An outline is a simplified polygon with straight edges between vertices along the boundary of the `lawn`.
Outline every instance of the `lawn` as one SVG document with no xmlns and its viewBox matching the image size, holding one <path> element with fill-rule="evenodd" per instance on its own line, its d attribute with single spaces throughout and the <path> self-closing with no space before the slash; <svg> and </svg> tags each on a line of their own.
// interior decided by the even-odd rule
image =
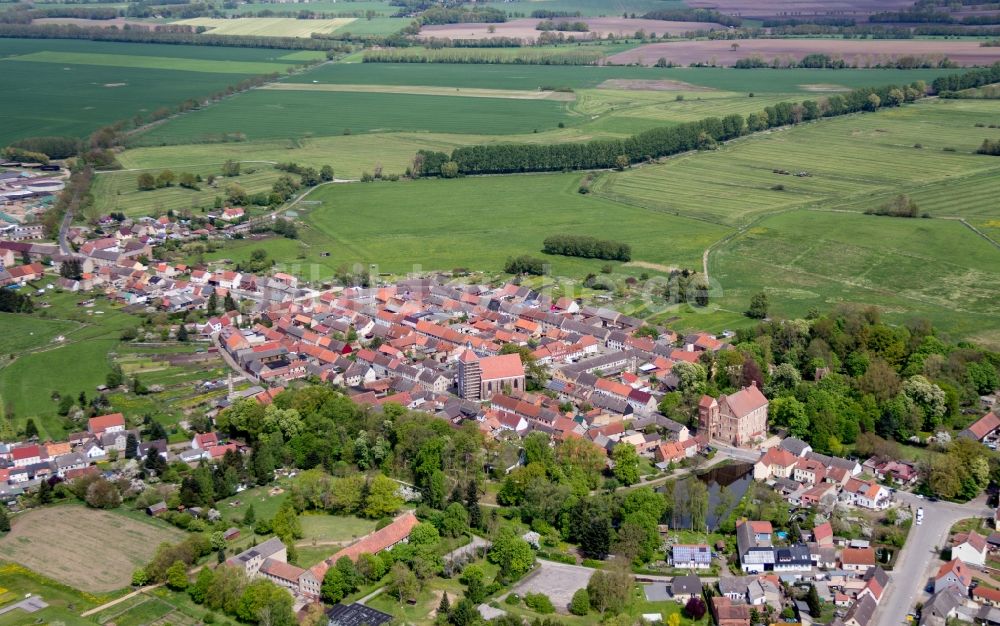
<svg viewBox="0 0 1000 626">
<path fill-rule="evenodd" d="M 257 520 L 271 520 L 288 494 L 286 489 L 277 495 L 270 495 L 271 487 L 253 487 L 237 494 L 229 499 L 219 501 L 216 506 L 226 521 L 231 524 L 237 524 L 241 522 L 248 508 L 252 505 Z M 288 485 L 283 485 L 284 489 Z"/>
<path fill-rule="evenodd" d="M 545 100 L 512 100 L 497 98 L 461 98 L 402 94 L 256 90 L 171 120 L 146 132 L 135 141 L 147 145 L 162 143 L 195 143 L 214 140 L 237 132 L 252 140 L 337 135 L 368 132 L 409 131 L 491 134 L 515 134 L 556 128 L 557 124 L 568 119 L 567 103 Z"/>
<path fill-rule="evenodd" d="M 349 516 L 338 516 L 319 514 L 304 514 L 300 518 L 304 536 L 303 542 L 318 541 L 350 541 L 361 537 L 375 530 L 376 521 Z"/>
<path fill-rule="evenodd" d="M 60 505 L 30 510 L 14 517 L 11 531 L 0 540 L 0 557 L 18 563 L 67 585 L 92 593 L 108 593 L 130 585 L 131 571 L 148 563 L 160 542 L 180 540 L 184 533 L 167 525 L 111 511 L 96 510 L 77 505 Z"/>
<path fill-rule="evenodd" d="M 671 266 L 699 267 L 702 250 L 727 232 L 726 228 L 648 210 L 621 205 L 577 193 L 580 174 L 559 174 L 343 185 L 324 186 L 308 196 L 308 200 L 323 203 L 309 211 L 300 235 L 310 246 L 304 264 L 316 263 L 321 271 L 330 271 L 342 264 L 378 265 L 379 271 L 402 272 L 466 267 L 484 271 L 499 271 L 508 257 L 523 254 L 539 256 L 543 238 L 552 234 L 570 233 L 606 237 L 631 244 L 634 259 Z M 547 255 L 554 275 L 582 277 L 598 270 L 607 262 Z M 627 270 L 638 274 L 642 269 L 633 266 Z"/>
<path fill-rule="evenodd" d="M 100 126 L 162 107 L 178 104 L 186 99 L 203 97 L 236 83 L 250 75 L 284 70 L 296 62 L 278 59 L 287 50 L 273 50 L 99 42 L 76 40 L 32 40 L 2 39 L 0 43 L 0 71 L 5 79 L 4 96 L 0 102 L 0 116 L 5 122 L 0 128 L 0 146 L 25 136 L 56 135 L 85 136 Z"/>
</svg>

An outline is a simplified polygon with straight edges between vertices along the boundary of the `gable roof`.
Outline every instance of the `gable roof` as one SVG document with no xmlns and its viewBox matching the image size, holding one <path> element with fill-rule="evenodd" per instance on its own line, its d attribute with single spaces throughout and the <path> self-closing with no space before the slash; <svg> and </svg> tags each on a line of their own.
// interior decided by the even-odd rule
<svg viewBox="0 0 1000 626">
<path fill-rule="evenodd" d="M 867 548 L 846 548 L 842 551 L 841 560 L 842 564 L 847 565 L 865 565 L 874 566 L 876 562 L 876 558 L 874 548 L 869 547 Z"/>
<path fill-rule="evenodd" d="M 971 575 L 961 560 L 956 558 L 940 566 L 934 580 L 938 580 L 952 573 L 961 584 L 967 587 L 971 582 Z"/>
<path fill-rule="evenodd" d="M 731 395 L 725 396 L 725 401 L 731 411 L 735 416 L 740 417 L 748 415 L 756 410 L 768 405 L 768 401 L 756 385 L 750 385 Z"/>
<path fill-rule="evenodd" d="M 109 428 L 116 426 L 125 427 L 125 419 L 121 412 L 90 418 L 88 421 L 88 430 L 95 434 L 102 433 Z"/>
<path fill-rule="evenodd" d="M 407 538 L 419 521 L 411 510 L 398 517 L 390 524 L 365 536 L 355 543 L 339 551 L 327 559 L 314 566 L 311 570 L 318 580 L 323 580 L 326 572 L 329 568 L 334 566 L 339 559 L 346 556 L 355 562 L 362 554 L 375 554 L 392 546 Z"/>
<path fill-rule="evenodd" d="M 479 361 L 481 376 L 481 380 L 491 380 L 520 377 L 524 376 L 524 369 L 519 354 L 509 354 L 483 358 Z"/>
<path fill-rule="evenodd" d="M 981 440 L 996 429 L 1000 427 L 1000 416 L 991 411 L 968 427 L 965 432 L 969 433 L 978 440 Z"/>
<path fill-rule="evenodd" d="M 975 551 L 982 553 L 986 551 L 987 547 L 987 539 L 973 530 L 967 533 L 960 533 L 955 536 L 953 545 L 957 546 L 968 543 Z"/>
</svg>

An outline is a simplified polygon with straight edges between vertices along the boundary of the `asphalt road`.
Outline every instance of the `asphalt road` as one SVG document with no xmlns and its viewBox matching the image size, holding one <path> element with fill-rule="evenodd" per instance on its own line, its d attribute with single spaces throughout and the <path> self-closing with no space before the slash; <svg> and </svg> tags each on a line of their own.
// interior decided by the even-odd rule
<svg viewBox="0 0 1000 626">
<path fill-rule="evenodd" d="M 896 497 L 901 506 L 911 507 L 914 512 L 921 506 L 925 511 L 922 525 L 913 524 L 904 546 L 890 577 L 890 584 L 876 614 L 878 626 L 897 626 L 906 623 L 906 615 L 914 610 L 916 603 L 924 599 L 924 589 L 929 579 L 928 569 L 939 562 L 940 550 L 946 543 L 951 526 L 959 520 L 972 517 L 993 517 L 993 510 L 987 507 L 985 495 L 965 504 L 957 504 L 946 502 L 930 502 L 905 492 L 897 492 Z"/>
</svg>

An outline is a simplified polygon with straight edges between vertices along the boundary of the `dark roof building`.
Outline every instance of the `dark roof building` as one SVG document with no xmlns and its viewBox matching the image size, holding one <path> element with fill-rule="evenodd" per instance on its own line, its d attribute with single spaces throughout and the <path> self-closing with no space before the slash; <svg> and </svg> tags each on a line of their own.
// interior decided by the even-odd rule
<svg viewBox="0 0 1000 626">
<path fill-rule="evenodd" d="M 328 626 L 381 626 L 392 620 L 392 616 L 364 605 L 356 603 L 349 605 L 337 604 L 326 613 L 329 619 Z"/>
</svg>

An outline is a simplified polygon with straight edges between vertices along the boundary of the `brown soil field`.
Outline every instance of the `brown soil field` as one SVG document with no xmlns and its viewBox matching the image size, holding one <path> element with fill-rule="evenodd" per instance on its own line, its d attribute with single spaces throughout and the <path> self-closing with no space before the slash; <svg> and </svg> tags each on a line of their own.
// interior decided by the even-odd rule
<svg viewBox="0 0 1000 626">
<path fill-rule="evenodd" d="M 640 29 L 649 33 L 677 35 L 698 30 L 722 29 L 719 24 L 708 22 L 685 22 L 637 19 L 628 19 L 620 18 L 564 18 L 571 22 L 581 21 L 588 24 L 590 32 L 564 32 L 567 37 L 572 35 L 579 39 L 603 37 L 613 33 L 617 36 L 632 35 Z M 507 37 L 533 41 L 542 31 L 536 30 L 536 25 L 543 20 L 532 18 L 527 19 L 515 19 L 504 23 L 492 24 L 496 31 L 492 33 L 487 32 L 490 24 L 468 23 L 423 26 L 420 36 L 455 39 L 481 39 L 493 37 Z M 553 21 L 563 21 L 562 17 Z"/>
<path fill-rule="evenodd" d="M 134 519 L 115 512 L 91 509 L 80 506 L 58 506 L 32 510 L 13 519 L 12 530 L 0 542 L 0 558 L 13 561 L 74 588 L 93 593 L 107 593 L 130 585 L 132 572 L 150 561 L 158 545 L 163 542 L 177 541 L 183 537 L 183 532 Z"/>
<path fill-rule="evenodd" d="M 616 79 L 608 79 L 597 85 L 598 89 L 622 90 L 631 91 L 683 91 L 687 92 L 708 91 L 715 91 L 713 88 L 691 84 L 683 81 L 673 80 Z"/>
<path fill-rule="evenodd" d="M 661 57 L 676 64 L 713 63 L 723 66 L 731 66 L 739 59 L 758 56 L 768 62 L 776 58 L 783 62 L 796 61 L 811 53 L 824 53 L 859 67 L 869 67 L 906 56 L 911 56 L 937 60 L 945 57 L 960 65 L 988 65 L 1000 60 L 1000 48 L 980 47 L 978 41 L 940 40 L 848 40 L 826 39 L 753 39 L 739 41 L 736 50 L 732 48 L 733 42 L 723 40 L 670 42 L 649 44 L 611 56 L 607 59 L 607 63 L 653 65 Z"/>
<path fill-rule="evenodd" d="M 724 14 L 752 18 L 779 17 L 791 18 L 813 16 L 829 16 L 863 18 L 872 13 L 905 9 L 910 8 L 913 4 L 913 0 L 687 0 L 686 5 L 695 8 L 707 8 L 714 9 Z"/>
<path fill-rule="evenodd" d="M 118 18 L 107 20 L 99 20 L 80 18 L 39 18 L 32 20 L 32 24 L 44 25 L 46 24 L 75 25 L 83 27 L 109 27 L 114 26 L 121 28 L 126 24 L 134 26 L 142 26 L 151 28 L 155 24 L 122 18 Z"/>
</svg>

